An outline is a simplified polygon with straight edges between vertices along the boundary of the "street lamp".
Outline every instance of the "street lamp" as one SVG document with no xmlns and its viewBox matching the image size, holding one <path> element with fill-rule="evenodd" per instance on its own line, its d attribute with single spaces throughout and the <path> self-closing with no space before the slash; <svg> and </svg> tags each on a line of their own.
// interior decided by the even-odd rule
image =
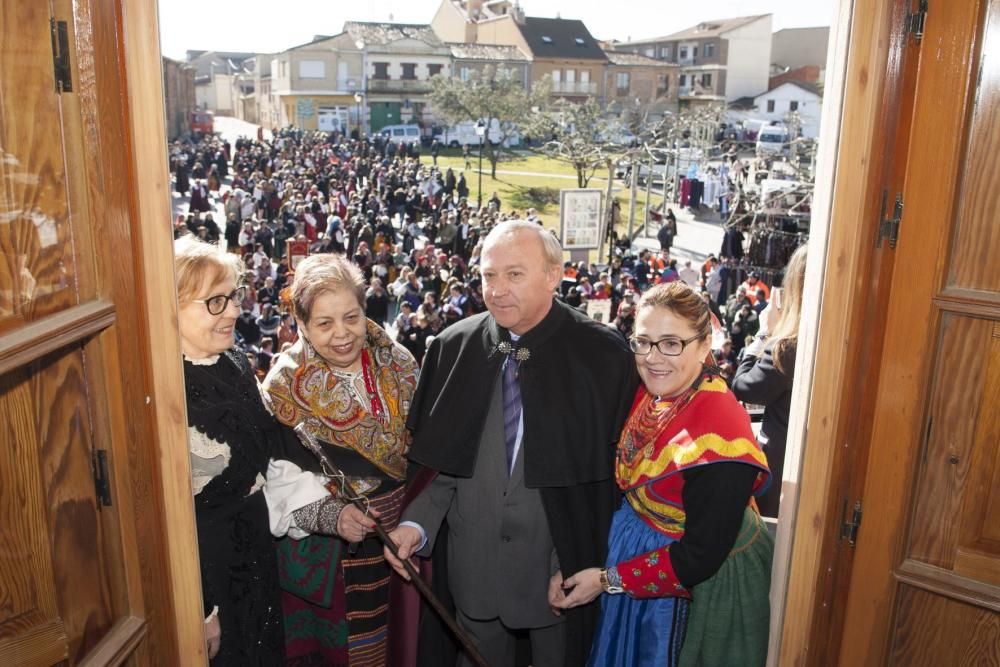
<svg viewBox="0 0 1000 667">
<path fill-rule="evenodd" d="M 363 129 L 362 117 L 361 112 L 361 106 L 362 96 L 360 92 L 356 92 L 354 95 L 354 99 L 356 103 L 357 111 L 357 116 L 358 140 L 363 139 L 364 134 Z"/>
<path fill-rule="evenodd" d="M 361 92 L 355 94 L 355 99 L 359 106 L 359 114 L 361 111 L 360 105 L 361 99 L 367 97 L 367 81 L 368 77 L 367 62 L 367 46 L 363 39 L 358 39 L 354 45 L 362 52 L 362 88 Z M 359 120 L 360 133 L 363 135 L 365 134 L 364 128 L 363 115 L 359 115 Z"/>
<path fill-rule="evenodd" d="M 476 124 L 475 130 L 480 140 L 479 151 L 479 159 L 478 194 L 478 208 L 482 210 L 482 157 L 484 141 L 486 133 L 486 126 L 483 120 L 479 119 Z"/>
</svg>

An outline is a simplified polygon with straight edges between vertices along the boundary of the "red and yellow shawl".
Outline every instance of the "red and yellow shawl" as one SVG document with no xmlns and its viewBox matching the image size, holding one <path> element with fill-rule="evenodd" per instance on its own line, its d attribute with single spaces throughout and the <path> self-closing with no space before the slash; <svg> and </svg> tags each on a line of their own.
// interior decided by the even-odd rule
<svg viewBox="0 0 1000 667">
<path fill-rule="evenodd" d="M 617 482 L 632 507 L 646 522 L 676 538 L 683 535 L 685 518 L 681 497 L 683 482 L 679 473 L 695 467 L 722 462 L 742 462 L 760 469 L 754 488 L 755 494 L 765 487 L 770 475 L 766 459 L 752 432 L 749 417 L 720 377 L 706 376 L 692 394 L 675 400 L 659 400 L 640 386 L 619 443 L 616 470 Z"/>
</svg>

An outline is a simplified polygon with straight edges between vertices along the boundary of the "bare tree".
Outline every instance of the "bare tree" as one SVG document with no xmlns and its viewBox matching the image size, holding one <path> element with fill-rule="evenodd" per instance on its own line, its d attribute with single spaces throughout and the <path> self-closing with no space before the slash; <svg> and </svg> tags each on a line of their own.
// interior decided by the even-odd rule
<svg viewBox="0 0 1000 667">
<path fill-rule="evenodd" d="M 452 125 L 465 121 L 481 122 L 485 124 L 486 131 L 483 148 L 491 166 L 491 176 L 496 178 L 496 169 L 505 145 L 512 136 L 520 130 L 519 124 L 547 99 L 551 85 L 548 79 L 537 82 L 528 90 L 512 73 L 509 69 L 486 66 L 480 71 L 472 72 L 468 82 L 437 75 L 431 79 L 432 89 L 430 99 L 436 114 Z M 494 142 L 490 140 L 491 128 L 498 128 L 500 136 Z"/>
</svg>

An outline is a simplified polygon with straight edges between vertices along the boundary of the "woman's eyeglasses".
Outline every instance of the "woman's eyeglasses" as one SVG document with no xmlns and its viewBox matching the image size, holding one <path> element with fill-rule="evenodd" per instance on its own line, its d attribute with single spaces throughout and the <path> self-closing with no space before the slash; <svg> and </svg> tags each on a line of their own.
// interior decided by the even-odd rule
<svg viewBox="0 0 1000 667">
<path fill-rule="evenodd" d="M 703 335 L 698 334 L 687 339 L 682 339 L 672 336 L 653 341 L 643 337 L 633 337 L 629 339 L 629 346 L 633 353 L 644 356 L 649 354 L 654 347 L 663 355 L 668 356 L 679 356 L 688 344 L 704 337 Z"/>
<path fill-rule="evenodd" d="M 212 315 L 219 315 L 225 311 L 231 300 L 239 306 L 242 301 L 246 298 L 248 291 L 248 286 L 240 286 L 228 295 L 216 295 L 203 299 L 190 299 L 191 302 L 205 304 L 207 311 Z"/>
</svg>

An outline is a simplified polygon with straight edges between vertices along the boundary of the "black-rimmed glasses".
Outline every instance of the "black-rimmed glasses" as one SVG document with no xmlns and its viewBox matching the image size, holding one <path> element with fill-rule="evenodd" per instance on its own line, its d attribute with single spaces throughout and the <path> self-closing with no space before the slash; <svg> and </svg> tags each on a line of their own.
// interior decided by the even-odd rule
<svg viewBox="0 0 1000 667">
<path fill-rule="evenodd" d="M 644 356 L 649 354 L 654 347 L 662 354 L 666 356 L 679 356 L 688 344 L 704 337 L 703 335 L 698 334 L 687 339 L 681 339 L 676 337 L 670 336 L 654 341 L 641 337 L 633 337 L 629 339 L 629 346 L 633 353 Z"/>
<path fill-rule="evenodd" d="M 235 302 L 239 308 L 241 302 L 247 297 L 248 287 L 244 285 L 236 288 L 234 291 L 227 295 L 216 295 L 203 299 L 190 299 L 191 302 L 205 304 L 207 310 L 212 316 L 222 314 L 226 309 L 231 301 Z"/>
</svg>

